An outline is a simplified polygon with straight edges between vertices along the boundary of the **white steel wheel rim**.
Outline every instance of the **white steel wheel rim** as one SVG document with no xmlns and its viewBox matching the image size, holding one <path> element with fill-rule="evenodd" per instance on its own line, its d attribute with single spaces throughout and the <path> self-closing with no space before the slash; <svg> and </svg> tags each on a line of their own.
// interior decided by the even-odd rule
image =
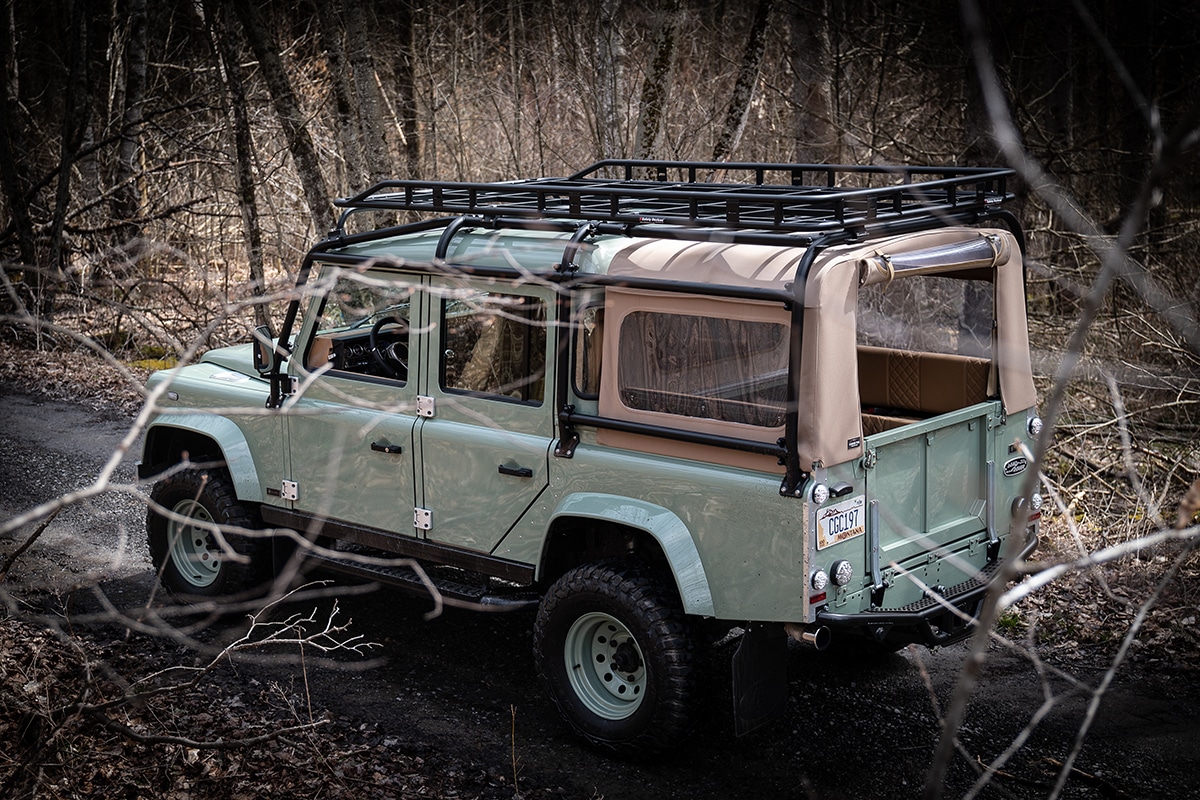
<svg viewBox="0 0 1200 800">
<path fill-rule="evenodd" d="M 209 586 L 216 580 L 221 566 L 220 549 L 213 540 L 211 532 L 214 519 L 204 506 L 191 499 L 176 504 L 172 510 L 176 514 L 194 521 L 185 523 L 169 519 L 168 529 L 169 551 L 172 562 L 182 578 L 190 584 L 200 588 Z"/>
<path fill-rule="evenodd" d="M 591 612 L 580 617 L 571 625 L 563 645 L 568 680 L 575 694 L 589 711 L 606 720 L 620 720 L 628 718 L 639 708 L 645 696 L 647 681 L 645 663 L 641 650 L 629 629 L 615 617 L 601 612 Z"/>
</svg>

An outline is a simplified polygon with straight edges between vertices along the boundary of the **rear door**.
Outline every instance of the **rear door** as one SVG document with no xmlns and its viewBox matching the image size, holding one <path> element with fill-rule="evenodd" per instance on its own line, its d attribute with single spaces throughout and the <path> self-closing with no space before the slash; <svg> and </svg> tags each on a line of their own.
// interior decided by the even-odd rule
<svg viewBox="0 0 1200 800">
<path fill-rule="evenodd" d="M 985 403 L 873 435 L 867 438 L 866 496 L 868 519 L 877 520 L 879 533 L 879 564 L 898 563 L 986 528 L 992 414 L 998 404 Z"/>
<path fill-rule="evenodd" d="M 434 281 L 429 294 L 428 315 L 423 324 L 429 349 L 421 392 L 423 407 L 417 430 L 420 502 L 429 540 L 484 552 L 492 551 L 548 485 L 548 454 L 555 430 L 547 365 L 551 363 L 548 325 L 553 311 L 552 292 L 545 287 L 466 288 L 460 283 Z"/>
</svg>

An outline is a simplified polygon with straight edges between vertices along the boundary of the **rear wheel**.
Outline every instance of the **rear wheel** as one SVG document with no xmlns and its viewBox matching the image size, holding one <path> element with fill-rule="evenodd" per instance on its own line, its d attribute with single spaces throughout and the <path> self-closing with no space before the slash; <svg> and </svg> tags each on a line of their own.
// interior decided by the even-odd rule
<svg viewBox="0 0 1200 800">
<path fill-rule="evenodd" d="M 534 647 L 538 669 L 559 711 L 576 733 L 595 746 L 624 755 L 648 755 L 676 745 L 691 730 L 691 704 L 696 690 L 696 647 L 694 635 L 676 598 L 656 575 L 631 562 L 611 561 L 582 566 L 565 573 L 543 598 L 535 626 Z"/>
<path fill-rule="evenodd" d="M 269 539 L 235 534 L 229 528 L 253 529 L 259 526 L 258 517 L 238 501 L 228 472 L 223 469 L 197 469 L 182 471 L 162 479 L 152 489 L 151 500 L 184 520 L 168 517 L 151 508 L 148 513 L 147 524 L 150 553 L 164 587 L 175 594 L 197 596 L 221 596 L 261 587 L 272 577 Z M 218 528 L 231 550 L 242 558 L 236 560 L 223 550 L 216 534 Z"/>
</svg>

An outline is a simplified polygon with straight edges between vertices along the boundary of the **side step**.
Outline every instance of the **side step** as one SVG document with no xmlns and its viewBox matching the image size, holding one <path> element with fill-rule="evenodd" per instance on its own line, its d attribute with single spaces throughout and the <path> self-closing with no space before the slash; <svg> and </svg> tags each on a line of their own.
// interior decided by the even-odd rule
<svg viewBox="0 0 1200 800">
<path fill-rule="evenodd" d="M 373 560 L 398 560 L 393 555 L 378 551 L 357 550 L 344 553 L 343 557 L 313 553 L 306 556 L 305 563 L 311 567 L 328 569 L 344 574 L 390 586 L 418 595 L 430 596 L 430 590 L 413 568 L 406 565 L 389 565 L 362 561 L 363 556 Z M 533 592 L 494 593 L 487 583 L 473 583 L 455 579 L 439 573 L 439 568 L 422 565 L 429 579 L 447 605 L 485 611 L 514 611 L 536 608 L 541 599 Z"/>
</svg>

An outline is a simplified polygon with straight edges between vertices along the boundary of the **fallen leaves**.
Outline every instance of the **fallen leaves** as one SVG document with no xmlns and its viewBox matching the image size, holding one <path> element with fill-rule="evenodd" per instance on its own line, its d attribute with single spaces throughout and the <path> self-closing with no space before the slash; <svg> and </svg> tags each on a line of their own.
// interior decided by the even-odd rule
<svg viewBox="0 0 1200 800">
<path fill-rule="evenodd" d="M 172 662 L 192 658 L 186 650 L 157 640 L 134 637 L 119 655 L 107 658 L 99 645 L 79 636 L 69 637 L 10 617 L 0 619 L 0 740 L 10 744 L 0 751 L 0 785 L 20 789 L 13 796 L 108 798 L 121 785 L 129 795 L 198 800 L 206 798 L 316 797 L 353 800 L 430 797 L 512 798 L 513 793 L 504 776 L 463 765 L 421 743 L 381 735 L 370 724 L 352 728 L 303 705 L 303 691 L 277 682 L 262 683 L 244 678 L 232 669 L 210 676 L 196 690 L 146 702 L 117 705 L 109 713 L 126 727 L 143 735 L 187 736 L 194 739 L 255 741 L 253 745 L 216 750 L 177 744 L 147 743 L 124 736 L 90 715 L 72 714 L 70 708 L 84 697 L 93 706 L 123 697 L 119 684 L 100 675 L 124 676 L 126 685 Z M 311 714 L 324 719 L 323 727 L 261 740 L 262 733 L 282 730 Z"/>
</svg>

